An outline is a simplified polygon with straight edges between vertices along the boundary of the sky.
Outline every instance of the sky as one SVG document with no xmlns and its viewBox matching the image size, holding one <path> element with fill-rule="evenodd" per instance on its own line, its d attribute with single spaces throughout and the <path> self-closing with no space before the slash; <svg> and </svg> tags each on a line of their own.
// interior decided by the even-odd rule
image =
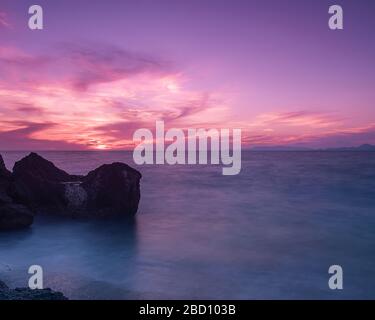
<svg viewBox="0 0 375 320">
<path fill-rule="evenodd" d="M 75 0 L 0 0 L 0 150 L 118 150 L 134 148 L 132 138 L 134 131 L 140 128 L 154 128 L 156 120 L 163 120 L 167 128 L 241 128 L 243 147 L 288 145 L 318 148 L 329 147 L 355 146 L 366 143 L 375 144 L 375 1 L 354 0 L 188 0 L 122 0 L 91 1 Z M 329 30 L 328 25 L 328 7 L 333 4 L 340 4 L 344 11 L 344 30 Z M 28 26 L 28 8 L 35 3 L 41 5 L 44 13 L 44 30 L 30 30 Z"/>
</svg>

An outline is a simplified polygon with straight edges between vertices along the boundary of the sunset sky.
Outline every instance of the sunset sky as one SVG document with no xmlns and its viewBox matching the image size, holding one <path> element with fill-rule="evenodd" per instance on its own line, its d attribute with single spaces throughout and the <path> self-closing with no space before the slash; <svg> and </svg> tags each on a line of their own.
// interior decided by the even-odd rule
<svg viewBox="0 0 375 320">
<path fill-rule="evenodd" d="M 0 0 L 0 150 L 43 150 L 128 149 L 133 147 L 132 136 L 137 128 L 154 128 L 156 120 L 164 120 L 167 127 L 186 128 L 242 128 L 243 142 L 245 147 L 285 145 L 316 147 L 354 146 L 366 143 L 375 144 L 375 1 L 263 0 L 188 0 L 87 1 L 79 0 L 28 1 L 24 0 Z M 333 4 L 341 4 L 344 10 L 344 30 L 333 31 L 328 28 L 328 7 Z M 40 4 L 44 10 L 44 30 L 31 31 L 28 27 L 28 7 L 33 4 Z"/>
</svg>

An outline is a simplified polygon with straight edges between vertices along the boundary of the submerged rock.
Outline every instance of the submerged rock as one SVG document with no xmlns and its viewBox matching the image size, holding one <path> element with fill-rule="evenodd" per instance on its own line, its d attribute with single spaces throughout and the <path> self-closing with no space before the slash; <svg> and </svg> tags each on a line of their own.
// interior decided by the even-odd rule
<svg viewBox="0 0 375 320">
<path fill-rule="evenodd" d="M 11 289 L 4 283 L 0 280 L 0 300 L 69 300 L 60 292 L 56 292 L 48 288 L 46 289 L 38 289 L 32 290 L 28 288 L 21 288 Z"/>
</svg>

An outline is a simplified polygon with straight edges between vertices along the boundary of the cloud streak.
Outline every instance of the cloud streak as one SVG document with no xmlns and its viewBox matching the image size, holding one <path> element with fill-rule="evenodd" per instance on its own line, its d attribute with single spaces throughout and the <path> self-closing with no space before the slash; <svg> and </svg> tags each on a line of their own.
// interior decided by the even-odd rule
<svg viewBox="0 0 375 320">
<path fill-rule="evenodd" d="M 112 82 L 117 80 L 130 78 L 135 75 L 144 74 L 152 74 L 156 76 L 166 75 L 171 71 L 171 67 L 169 63 L 158 58 L 128 51 L 112 46 L 105 46 L 98 44 L 92 48 L 88 46 L 84 46 L 68 45 L 68 49 L 66 53 L 67 58 L 76 71 L 78 70 L 71 80 L 74 87 L 78 90 L 87 90 L 89 86 L 95 84 Z"/>
<path fill-rule="evenodd" d="M 12 125 L 19 128 L 7 131 L 0 131 L 0 146 L 1 150 L 5 150 L 9 151 L 14 150 L 26 150 L 24 151 L 33 150 L 57 150 L 55 149 L 64 150 L 78 150 L 82 149 L 81 146 L 63 141 L 55 141 L 40 139 L 34 139 L 33 134 L 40 132 L 48 128 L 52 128 L 55 124 L 51 123 L 18 122 L 11 123 Z"/>
<path fill-rule="evenodd" d="M 9 21 L 8 20 L 7 14 L 5 12 L 1 11 L 0 12 L 0 28 L 11 28 L 11 25 Z"/>
</svg>

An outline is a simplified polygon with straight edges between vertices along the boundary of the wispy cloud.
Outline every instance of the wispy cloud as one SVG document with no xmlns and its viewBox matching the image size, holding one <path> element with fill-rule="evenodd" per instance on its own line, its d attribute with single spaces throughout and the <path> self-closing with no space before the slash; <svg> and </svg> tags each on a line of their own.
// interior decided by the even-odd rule
<svg viewBox="0 0 375 320">
<path fill-rule="evenodd" d="M 94 47 L 86 46 L 69 45 L 65 46 L 66 57 L 77 72 L 72 76 L 71 80 L 74 87 L 79 90 L 85 90 L 91 85 L 95 84 L 112 82 L 117 80 L 130 78 L 135 75 L 144 74 L 152 74 L 159 76 L 169 74 L 172 70 L 171 66 L 168 62 L 156 57 L 134 52 L 127 51 L 118 47 L 99 44 L 95 44 Z"/>
<path fill-rule="evenodd" d="M 258 115 L 254 121 L 250 123 L 250 126 L 256 127 L 259 126 L 283 126 L 283 125 L 296 127 L 301 126 L 305 126 L 311 128 L 326 128 L 342 124 L 343 119 L 334 114 L 314 112 L 302 110 L 303 111 L 276 112 L 265 113 Z"/>
<path fill-rule="evenodd" d="M 30 122 L 24 121 L 26 122 L 21 122 L 7 123 L 10 125 L 18 128 L 12 130 L 0 131 L 0 145 L 2 150 L 47 150 L 51 149 L 53 150 L 57 149 L 68 150 L 77 150 L 82 149 L 81 146 L 63 141 L 53 141 L 46 139 L 37 139 L 33 138 L 33 134 L 54 126 L 56 124 L 50 123 L 42 123 Z"/>
<path fill-rule="evenodd" d="M 276 134 L 273 132 L 265 132 L 262 134 L 258 134 L 254 132 L 246 131 L 243 138 L 244 145 L 250 147 L 262 145 L 271 146 L 278 146 L 285 145 L 311 147 L 336 147 L 357 146 L 366 143 L 375 144 L 375 123 L 369 125 L 360 127 L 338 128 L 328 130 L 314 133 L 284 133 Z"/>
<path fill-rule="evenodd" d="M 9 21 L 6 13 L 2 11 L 0 11 L 0 28 L 11 28 L 11 25 Z"/>
</svg>

